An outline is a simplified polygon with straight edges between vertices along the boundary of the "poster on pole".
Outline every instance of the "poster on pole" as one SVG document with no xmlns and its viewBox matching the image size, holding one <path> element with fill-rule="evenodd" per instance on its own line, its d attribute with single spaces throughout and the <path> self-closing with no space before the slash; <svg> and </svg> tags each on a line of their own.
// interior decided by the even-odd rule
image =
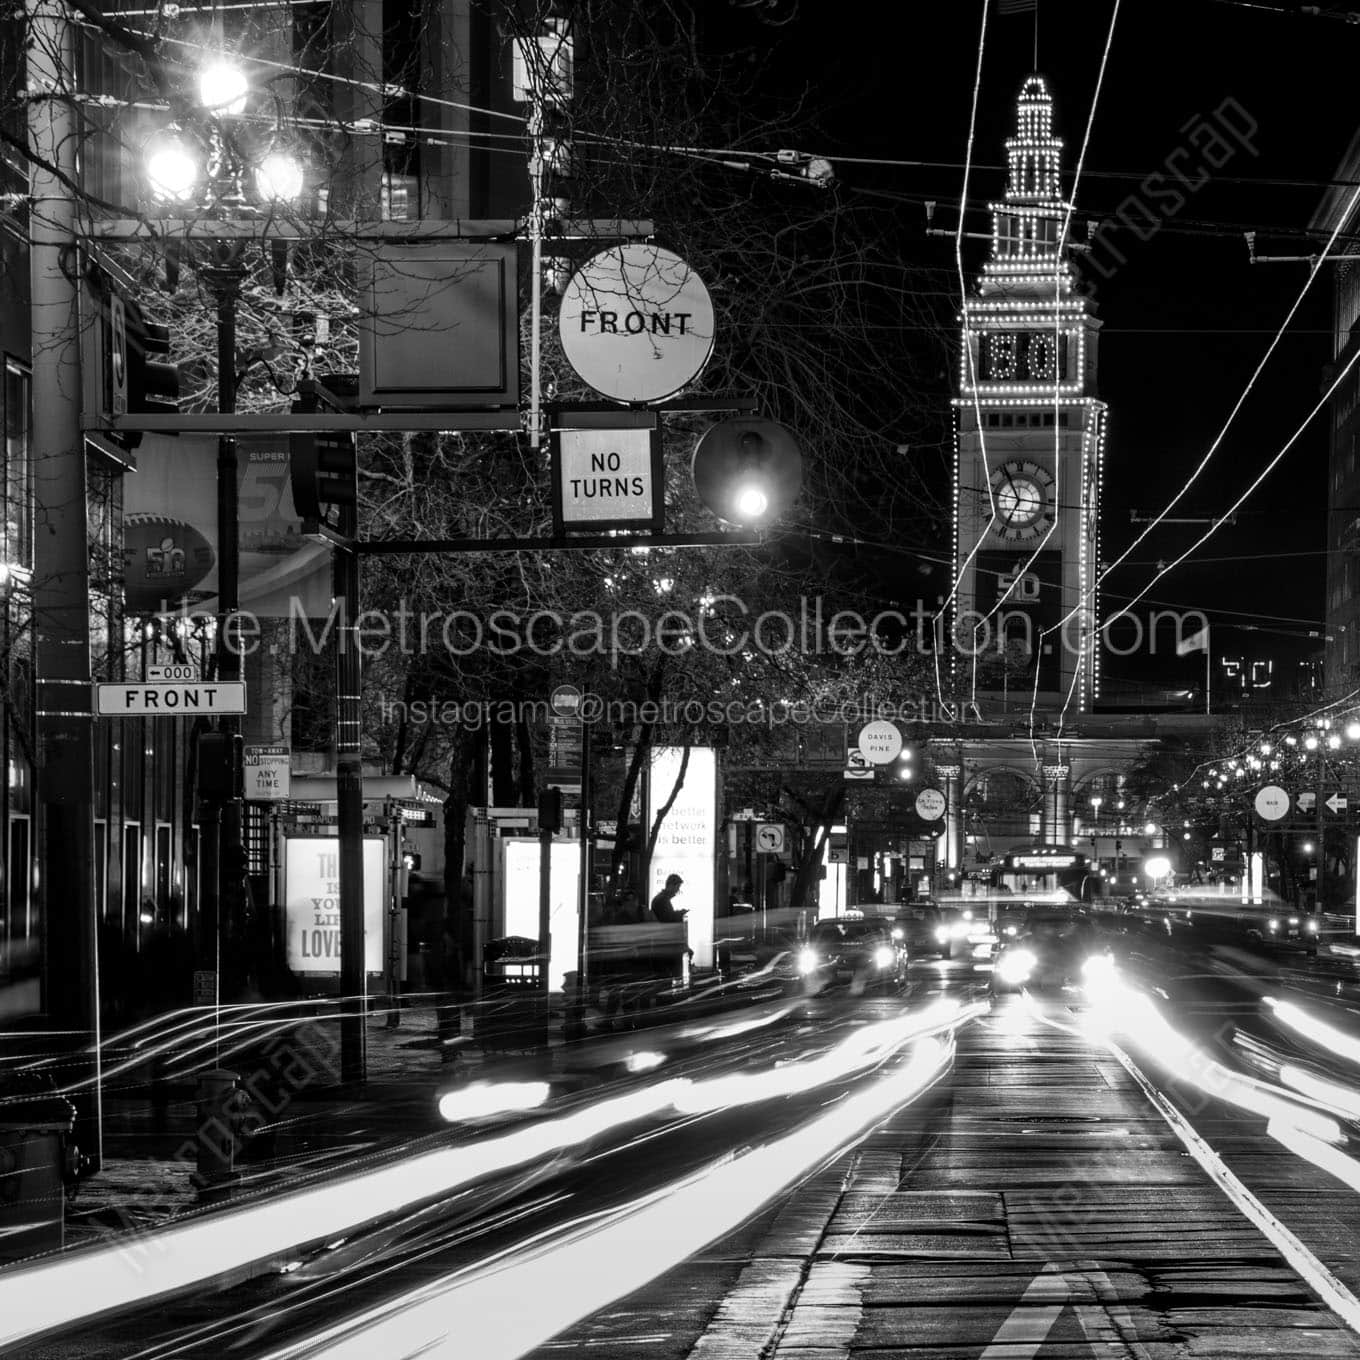
<svg viewBox="0 0 1360 1360">
<path fill-rule="evenodd" d="M 649 773 L 649 802 L 651 818 L 674 796 L 674 800 L 660 828 L 652 857 L 648 901 L 663 889 L 668 876 L 676 872 L 684 881 L 674 907 L 687 911 L 688 940 L 697 968 L 713 967 L 715 916 L 715 885 L 717 833 L 717 773 L 715 752 L 710 748 L 690 747 L 686 763 L 683 747 L 654 747 Z M 675 788 L 684 764 L 684 784 Z"/>
<path fill-rule="evenodd" d="M 286 965 L 294 974 L 339 976 L 341 966 L 339 876 L 339 839 L 335 837 L 289 837 L 285 839 L 284 874 Z M 366 973 L 377 974 L 383 970 L 383 922 L 387 883 L 385 837 L 364 837 L 363 852 L 364 959 Z"/>
</svg>

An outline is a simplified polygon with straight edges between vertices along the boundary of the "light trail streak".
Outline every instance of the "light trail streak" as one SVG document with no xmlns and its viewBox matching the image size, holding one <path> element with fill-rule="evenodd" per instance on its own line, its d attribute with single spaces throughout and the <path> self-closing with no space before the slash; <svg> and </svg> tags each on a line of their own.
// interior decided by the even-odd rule
<svg viewBox="0 0 1360 1360">
<path fill-rule="evenodd" d="M 542 1240 L 534 1252 L 523 1252 L 382 1305 L 365 1316 L 270 1353 L 269 1360 L 372 1360 L 373 1356 L 476 1357 L 480 1360 L 508 1360 L 521 1356 L 584 1317 L 639 1288 L 735 1228 L 786 1187 L 850 1147 L 879 1122 L 929 1088 L 952 1065 L 954 1041 L 923 1037 L 906 1064 L 849 1096 L 799 1130 L 711 1168 L 629 1208 L 625 1214 L 600 1226 Z"/>
<path fill-rule="evenodd" d="M 1173 1080 L 1248 1112 L 1297 1127 L 1331 1144 L 1343 1141 L 1342 1130 L 1335 1120 L 1296 1102 L 1289 1092 L 1234 1072 L 1210 1056 L 1174 1028 L 1146 996 L 1116 978 L 1104 978 L 1099 986 L 1086 989 L 1092 1008 L 1087 1017 L 1092 1029 L 1114 1047 L 1113 1036 L 1118 1034 L 1165 1069 Z"/>
<path fill-rule="evenodd" d="M 791 1095 L 840 1080 L 881 1063 L 910 1041 L 938 1034 L 986 1012 L 986 1003 L 975 1003 L 965 1008 L 955 999 L 944 999 L 920 1014 L 866 1026 L 857 1030 L 826 1053 L 804 1061 L 789 1063 L 759 1074 L 737 1073 L 696 1083 L 677 1094 L 676 1109 L 688 1113 L 726 1109 Z"/>
<path fill-rule="evenodd" d="M 283 1193 L 221 1213 L 0 1273 L 0 1346 L 115 1309 L 140 1303 L 352 1231 L 357 1226 L 451 1192 L 476 1181 L 563 1152 L 620 1126 L 670 1110 L 680 1082 L 669 1081 L 550 1120 L 542 1121 L 500 1136 L 423 1154 L 324 1185 Z"/>
<path fill-rule="evenodd" d="M 474 1142 L 422 1153 L 320 1185 L 277 1193 L 231 1210 L 192 1219 L 0 1273 L 0 1346 L 112 1310 L 139 1304 L 273 1258 L 289 1258 L 310 1245 L 350 1233 L 359 1226 L 449 1194 L 479 1180 L 567 1152 L 626 1125 L 675 1110 L 699 1082 L 674 1078 L 570 1112 Z M 898 1047 L 930 1029 L 955 1024 L 975 1010 L 960 1011 L 953 1020 L 934 1008 L 898 1023 Z M 800 1074 L 798 1091 L 811 1090 L 810 1072 Z"/>
<path fill-rule="evenodd" d="M 1356 1064 L 1360 1064 L 1360 1040 L 1315 1017 L 1293 1003 L 1268 996 L 1263 998 L 1264 1003 L 1273 1010 L 1276 1019 L 1334 1055 Z"/>
</svg>

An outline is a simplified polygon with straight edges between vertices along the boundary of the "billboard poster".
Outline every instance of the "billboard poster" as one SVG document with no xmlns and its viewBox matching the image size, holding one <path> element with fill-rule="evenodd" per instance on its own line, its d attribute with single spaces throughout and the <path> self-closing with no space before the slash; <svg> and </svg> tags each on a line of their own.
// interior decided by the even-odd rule
<svg viewBox="0 0 1360 1360">
<path fill-rule="evenodd" d="M 340 967 L 339 839 L 335 837 L 289 837 L 285 839 L 284 888 L 287 967 L 294 973 L 312 975 L 339 975 Z M 365 972 L 373 974 L 383 971 L 383 936 L 387 881 L 386 844 L 384 837 L 365 837 L 363 842 L 365 942 Z"/>
<path fill-rule="evenodd" d="M 137 470 L 124 478 L 124 581 L 129 613 L 214 612 L 217 592 L 217 438 L 186 434 L 175 437 L 147 434 L 137 452 Z M 326 617 L 331 607 L 330 548 L 302 538 L 300 521 L 293 508 L 287 439 L 259 437 L 237 440 L 240 567 L 240 609 L 259 618 Z"/>
<path fill-rule="evenodd" d="M 549 986 L 552 991 L 562 991 L 566 972 L 576 971 L 578 942 L 580 849 L 576 842 L 553 841 L 550 852 L 549 927 L 550 935 Z M 540 848 L 537 839 L 508 837 L 504 842 L 505 935 L 537 940 L 539 936 L 539 880 Z"/>
<path fill-rule="evenodd" d="M 710 748 L 691 747 L 683 783 L 660 828 L 652 858 L 648 902 L 663 889 L 667 877 L 675 872 L 685 881 L 674 903 L 677 909 L 687 910 L 688 940 L 697 967 L 712 968 L 714 959 L 716 846 L 717 840 L 717 777 L 715 752 Z M 683 763 L 683 747 L 660 747 L 653 749 L 649 774 L 650 818 L 670 799 Z"/>
</svg>

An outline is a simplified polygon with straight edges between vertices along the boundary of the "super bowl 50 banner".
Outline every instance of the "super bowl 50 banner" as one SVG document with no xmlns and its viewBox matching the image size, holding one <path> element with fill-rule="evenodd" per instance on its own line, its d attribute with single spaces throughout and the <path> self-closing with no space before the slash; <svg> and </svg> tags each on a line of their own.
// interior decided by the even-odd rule
<svg viewBox="0 0 1360 1360">
<path fill-rule="evenodd" d="M 137 451 L 137 470 L 124 478 L 124 574 L 127 608 L 130 613 L 215 612 L 217 589 L 217 444 L 216 437 L 147 435 Z M 330 551 L 325 545 L 304 540 L 292 500 L 286 440 L 258 438 L 238 440 L 238 497 L 241 610 L 261 618 L 327 615 L 331 599 Z"/>
</svg>

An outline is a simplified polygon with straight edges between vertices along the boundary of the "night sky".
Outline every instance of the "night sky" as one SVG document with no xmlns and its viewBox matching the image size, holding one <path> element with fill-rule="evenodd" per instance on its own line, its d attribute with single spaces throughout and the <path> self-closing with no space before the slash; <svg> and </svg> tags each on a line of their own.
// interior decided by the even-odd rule
<svg viewBox="0 0 1360 1360">
<path fill-rule="evenodd" d="M 1307 276 L 1307 264 L 1250 264 L 1243 231 L 1257 229 L 1262 252 L 1308 254 L 1298 231 L 1307 225 L 1360 119 L 1354 96 L 1360 64 L 1360 27 L 1329 19 L 1284 15 L 1206 0 L 1123 0 L 1076 201 L 1078 221 L 1106 217 L 1180 146 L 1202 162 L 1183 126 L 1232 100 L 1259 126 L 1225 165 L 1145 243 L 1122 227 L 1107 233 L 1127 262 L 1104 255 L 1112 277 L 1090 274 L 1103 323 L 1100 393 L 1111 406 L 1102 551 L 1109 560 L 1132 540 L 1131 511 L 1147 516 L 1163 508 L 1214 439 Z M 837 165 L 845 202 L 853 203 L 860 188 L 902 195 L 900 252 L 908 260 L 952 268 L 952 242 L 925 234 L 922 199 L 936 198 L 937 225 L 953 228 L 961 186 L 981 17 L 981 3 L 911 4 L 857 11 L 822 0 L 803 0 L 792 24 L 768 30 L 782 87 L 811 86 L 826 141 L 808 151 L 950 164 L 943 168 Z M 1211 610 L 1216 627 L 1256 615 L 1261 632 L 1237 637 L 1244 649 L 1301 655 L 1322 618 L 1327 427 L 1320 417 L 1245 506 L 1191 561 L 1160 582 L 1148 600 Z M 1204 517 L 1222 513 L 1273 456 L 1316 400 L 1327 355 L 1332 274 L 1325 270 L 1206 471 L 1173 514 Z M 1041 0 L 1039 64 L 1055 96 L 1068 193 L 1090 109 L 1113 6 L 1105 0 Z M 987 230 L 986 202 L 1003 191 L 1002 141 L 1011 132 L 1015 95 L 1033 65 L 1033 19 L 995 14 L 988 19 L 968 229 Z M 1158 559 L 1174 559 L 1207 525 L 1161 526 L 1106 583 L 1106 608 L 1146 584 Z M 748 19 L 791 12 L 787 0 L 767 6 L 738 6 Z M 965 259 L 971 284 L 981 260 L 978 242 Z M 1215 651 L 1235 644 L 1219 631 Z"/>
</svg>

